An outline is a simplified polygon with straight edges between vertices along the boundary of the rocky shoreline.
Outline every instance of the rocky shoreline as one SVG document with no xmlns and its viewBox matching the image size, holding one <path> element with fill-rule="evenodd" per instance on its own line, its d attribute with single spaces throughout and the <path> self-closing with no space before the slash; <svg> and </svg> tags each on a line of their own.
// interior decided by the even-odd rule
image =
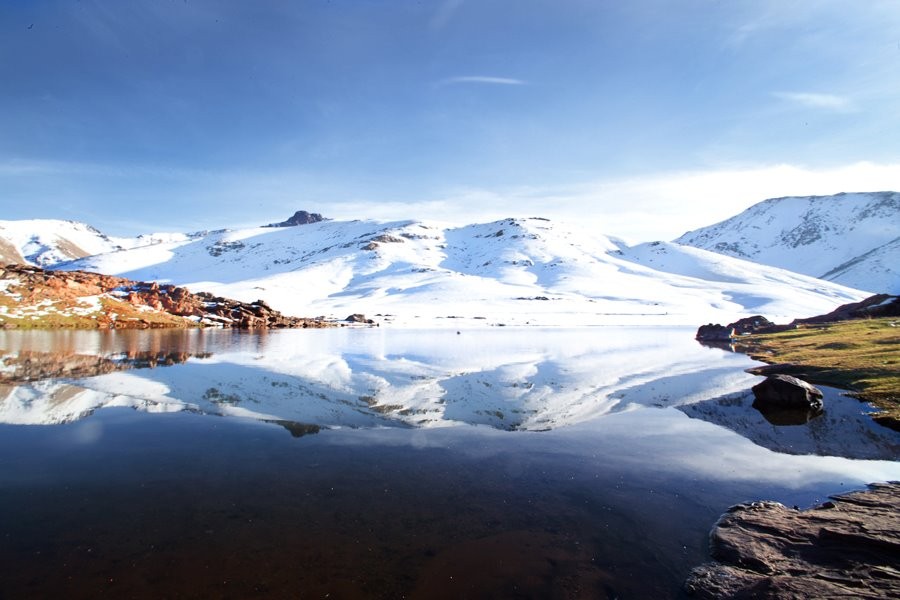
<svg viewBox="0 0 900 600">
<path fill-rule="evenodd" d="M 695 337 L 701 344 L 744 353 L 754 359 L 769 364 L 748 369 L 749 373 L 764 376 L 791 376 L 812 384 L 825 385 L 849 391 L 847 395 L 872 404 L 877 410 L 870 415 L 878 424 L 900 432 L 900 406 L 897 399 L 897 391 L 900 380 L 897 376 L 896 348 L 900 341 L 896 317 L 900 316 L 900 295 L 878 294 L 856 303 L 845 304 L 826 314 L 795 320 L 786 325 L 777 325 L 760 315 L 744 318 L 727 325 L 709 323 L 698 328 Z"/>
<path fill-rule="evenodd" d="M 695 337 L 698 341 L 705 342 L 730 344 L 735 342 L 735 337 L 750 334 L 778 333 L 802 327 L 850 320 L 900 316 L 900 296 L 885 294 L 877 294 L 855 303 L 845 304 L 828 313 L 811 317 L 795 319 L 788 324 L 776 324 L 760 314 L 744 318 L 726 325 L 710 323 L 699 327 Z"/>
<path fill-rule="evenodd" d="M 870 484 L 867 490 L 832 496 L 830 501 L 804 511 L 767 500 L 735 505 L 717 521 L 710 534 L 711 562 L 694 569 L 683 586 L 689 596 L 702 599 L 872 598 L 900 598 L 900 482 Z M 900 297 L 882 293 L 857 303 L 844 305 L 827 314 L 777 325 L 758 315 L 723 326 L 711 323 L 698 328 L 696 339 L 706 345 L 721 346 L 746 353 L 758 360 L 773 362 L 772 357 L 759 355 L 757 342 L 748 344 L 740 340 L 742 335 L 774 333 L 801 328 L 820 328 L 825 324 L 900 316 Z M 822 413 L 821 392 L 804 380 L 833 385 L 833 373 L 847 366 L 776 363 L 747 370 L 768 379 L 754 387 L 754 407 L 766 414 L 802 411 L 804 418 L 796 422 L 767 419 L 778 424 L 797 424 Z M 876 422 L 899 431 L 895 417 L 874 415 Z M 839 350 L 849 347 L 850 340 L 834 342 L 821 348 Z"/>
<path fill-rule="evenodd" d="M 685 583 L 685 590 L 690 596 L 704 600 L 721 599 L 850 598 L 900 598 L 900 482 L 870 484 L 868 489 L 831 497 L 830 501 L 811 509 L 803 511 L 774 502 L 753 502 L 732 507 L 717 522 L 710 535 L 710 553 L 714 561 L 695 568 Z"/>
<path fill-rule="evenodd" d="M 185 288 L 173 285 L 136 281 L 124 278 L 81 271 L 51 271 L 32 266 L 13 264 L 0 268 L 4 304 L 0 308 L 0 324 L 5 328 L 34 327 L 133 329 L 210 326 L 245 329 L 293 328 L 315 328 L 334 327 L 336 323 L 319 318 L 304 318 L 284 315 L 261 300 L 248 303 L 204 293 L 193 293 Z"/>
</svg>

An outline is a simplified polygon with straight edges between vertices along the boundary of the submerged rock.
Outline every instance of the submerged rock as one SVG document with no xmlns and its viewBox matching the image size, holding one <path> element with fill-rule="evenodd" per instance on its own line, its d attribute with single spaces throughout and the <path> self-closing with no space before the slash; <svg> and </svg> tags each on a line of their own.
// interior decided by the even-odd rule
<svg viewBox="0 0 900 600">
<path fill-rule="evenodd" d="M 778 374 L 768 376 L 764 381 L 752 387 L 755 399 L 753 406 L 762 412 L 767 411 L 806 411 L 821 412 L 823 405 L 823 394 L 819 389 L 804 381 L 788 375 Z"/>
<path fill-rule="evenodd" d="M 756 502 L 734 506 L 716 523 L 710 535 L 710 552 L 714 561 L 694 569 L 684 585 L 688 594 L 701 599 L 862 598 L 900 598 L 900 482 L 870 485 L 868 490 L 832 497 L 830 501 L 810 510 L 790 509 L 777 502 Z"/>
</svg>

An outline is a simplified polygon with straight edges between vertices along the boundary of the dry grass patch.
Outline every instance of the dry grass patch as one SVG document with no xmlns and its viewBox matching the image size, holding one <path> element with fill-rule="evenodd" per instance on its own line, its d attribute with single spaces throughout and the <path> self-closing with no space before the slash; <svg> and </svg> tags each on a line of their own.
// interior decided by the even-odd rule
<svg viewBox="0 0 900 600">
<path fill-rule="evenodd" d="M 47 302 L 40 306 L 24 307 L 15 299 L 8 295 L 0 294 L 0 307 L 6 307 L 6 314 L 0 312 L 0 326 L 6 325 L 21 329 L 54 329 L 159 328 L 181 328 L 196 327 L 200 325 L 188 319 L 161 311 L 143 309 L 126 302 L 109 297 L 99 297 L 100 309 L 91 311 L 86 304 L 77 300 L 63 299 Z"/>
</svg>

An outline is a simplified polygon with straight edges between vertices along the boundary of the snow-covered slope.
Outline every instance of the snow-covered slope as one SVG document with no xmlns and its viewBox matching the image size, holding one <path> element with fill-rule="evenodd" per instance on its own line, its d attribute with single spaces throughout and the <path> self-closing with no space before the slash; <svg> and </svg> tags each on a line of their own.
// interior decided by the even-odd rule
<svg viewBox="0 0 900 600">
<path fill-rule="evenodd" d="M 725 221 L 683 234 L 676 242 L 787 269 L 869 291 L 895 293 L 900 292 L 900 193 L 894 192 L 844 194 L 819 197 L 789 197 L 766 200 Z"/>
<path fill-rule="evenodd" d="M 93 255 L 164 242 L 186 241 L 199 234 L 164 233 L 144 235 L 133 238 L 111 237 L 84 223 L 73 221 L 45 219 L 12 221 L 0 219 L 0 260 L 3 264 L 14 263 L 23 263 L 44 267 L 67 261 Z"/>
<path fill-rule="evenodd" d="M 859 289 L 873 289 L 894 294 L 900 294 L 900 236 L 891 241 L 837 266 L 822 276 L 823 279 L 838 282 Z"/>
<path fill-rule="evenodd" d="M 45 266 L 90 255 L 122 249 L 122 245 L 86 224 L 73 221 L 39 219 L 18 221 L 0 221 L 0 244 L 9 251 L 11 262 L 25 262 L 40 266 Z"/>
<path fill-rule="evenodd" d="M 212 233 L 203 238 L 175 241 L 95 256 L 58 266 L 177 284 L 247 301 L 262 300 L 286 314 L 342 318 L 359 311 L 382 321 L 411 326 L 508 324 L 555 325 L 618 324 L 695 324 L 712 320 L 725 322 L 757 312 L 779 321 L 832 310 L 836 305 L 861 299 L 866 294 L 838 285 L 706 251 L 669 244 L 629 248 L 607 237 L 534 217 L 457 227 L 421 222 L 328 221 L 290 228 L 255 228 Z"/>
</svg>

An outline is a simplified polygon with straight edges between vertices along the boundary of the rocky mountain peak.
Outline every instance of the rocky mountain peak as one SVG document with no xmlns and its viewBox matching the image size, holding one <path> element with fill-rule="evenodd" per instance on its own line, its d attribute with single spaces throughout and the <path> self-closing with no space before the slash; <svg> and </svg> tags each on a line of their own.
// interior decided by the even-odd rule
<svg viewBox="0 0 900 600">
<path fill-rule="evenodd" d="M 298 210 L 291 217 L 284 221 L 277 223 L 272 223 L 264 226 L 267 227 L 289 227 L 320 222 L 326 220 L 320 213 L 310 213 L 304 210 Z"/>
</svg>

